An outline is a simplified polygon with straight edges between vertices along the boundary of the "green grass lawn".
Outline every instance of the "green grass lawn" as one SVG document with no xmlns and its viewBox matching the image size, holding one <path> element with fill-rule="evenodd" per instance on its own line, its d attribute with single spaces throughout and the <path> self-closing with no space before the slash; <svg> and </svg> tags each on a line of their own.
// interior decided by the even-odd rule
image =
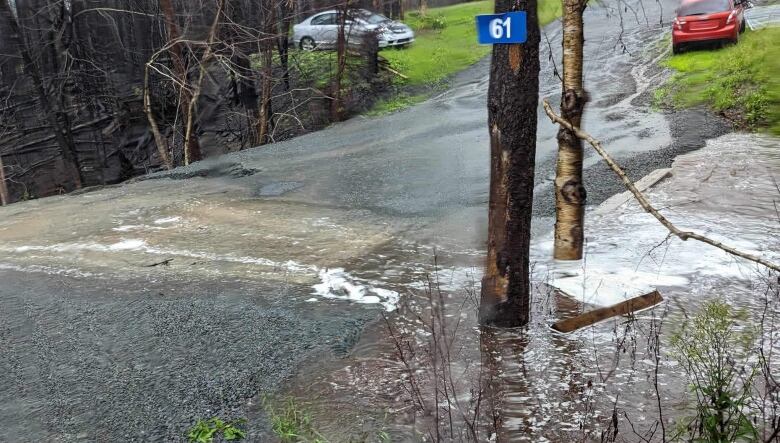
<svg viewBox="0 0 780 443">
<path fill-rule="evenodd" d="M 424 17 L 416 11 L 407 12 L 404 22 L 415 30 L 416 40 L 411 46 L 403 49 L 386 49 L 381 52 L 381 56 L 387 59 L 395 70 L 405 75 L 409 79 L 395 78 L 396 85 L 412 89 L 416 87 L 429 88 L 428 92 L 419 92 L 412 94 L 401 91 L 394 97 L 379 101 L 368 114 L 377 115 L 402 109 L 426 99 L 432 89 L 442 86 L 448 77 L 472 65 L 490 53 L 491 46 L 477 44 L 475 15 L 492 13 L 494 2 L 490 0 L 483 0 L 444 7 L 428 9 Z M 561 0 L 539 0 L 538 9 L 540 25 L 546 25 L 561 15 Z"/>
<path fill-rule="evenodd" d="M 490 46 L 477 44 L 475 16 L 479 14 L 493 13 L 493 1 L 485 0 L 438 8 L 429 8 L 424 18 L 417 11 L 410 11 L 406 16 L 405 22 L 415 30 L 417 40 L 410 47 L 403 49 L 390 49 L 382 51 L 381 55 L 390 61 L 393 68 L 409 78 L 402 83 L 413 85 L 434 85 L 449 76 L 475 63 L 490 52 Z M 540 24 L 545 25 L 561 15 L 561 0 L 540 0 L 538 8 Z M 433 20 L 444 25 L 443 29 L 432 29 L 431 24 Z"/>
<path fill-rule="evenodd" d="M 656 101 L 680 108 L 704 105 L 724 114 L 741 126 L 755 130 L 762 129 L 780 135 L 780 45 L 780 28 L 769 28 L 745 33 L 738 44 L 715 50 L 696 50 L 672 56 L 664 61 L 664 65 L 676 70 L 668 84 L 656 92 Z"/>
</svg>

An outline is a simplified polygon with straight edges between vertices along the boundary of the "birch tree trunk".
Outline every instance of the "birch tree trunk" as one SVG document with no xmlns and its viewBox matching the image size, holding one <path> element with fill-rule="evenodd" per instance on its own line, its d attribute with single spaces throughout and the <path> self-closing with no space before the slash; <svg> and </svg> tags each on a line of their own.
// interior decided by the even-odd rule
<svg viewBox="0 0 780 443">
<path fill-rule="evenodd" d="M 488 223 L 488 244 L 486 268 L 481 290 L 480 320 L 482 324 L 513 327 L 527 324 L 530 313 L 530 287 L 529 264 L 530 232 L 533 196 L 538 100 L 539 48 L 540 33 L 538 23 L 536 0 L 495 0 L 496 13 L 522 9 L 527 12 L 527 43 L 494 45 L 493 49 L 488 100 L 488 119 L 491 143 L 491 169 Z"/>
<path fill-rule="evenodd" d="M 582 259 L 584 231 L 584 213 L 586 198 L 586 193 L 582 180 L 583 146 L 582 141 L 570 130 L 560 127 L 557 137 L 559 147 L 555 181 L 556 213 L 554 258 L 561 260 L 577 260 Z M 562 40 L 563 50 L 563 75 L 561 105 L 562 116 L 577 127 L 581 125 L 581 119 L 587 96 L 583 88 L 583 13 L 586 3 L 582 0 L 563 0 L 563 15 L 562 20 L 563 36 Z"/>
</svg>

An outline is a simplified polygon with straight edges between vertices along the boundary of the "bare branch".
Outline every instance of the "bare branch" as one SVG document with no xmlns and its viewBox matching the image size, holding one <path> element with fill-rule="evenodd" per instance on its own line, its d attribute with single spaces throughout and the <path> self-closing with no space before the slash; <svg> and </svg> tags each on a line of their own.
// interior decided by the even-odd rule
<svg viewBox="0 0 780 443">
<path fill-rule="evenodd" d="M 740 251 L 736 249 L 697 233 L 681 230 L 674 225 L 652 206 L 647 199 L 636 187 L 624 172 L 604 149 L 599 141 L 561 117 L 554 113 L 548 101 L 544 99 L 543 104 L 545 111 L 552 121 L 571 131 L 579 138 L 589 143 L 606 162 L 609 166 L 621 179 L 628 190 L 632 193 L 644 210 L 652 215 L 673 234 L 682 240 L 694 239 L 722 250 L 730 254 L 762 265 L 776 271 L 780 271 L 780 265 L 771 262 L 755 255 Z"/>
</svg>

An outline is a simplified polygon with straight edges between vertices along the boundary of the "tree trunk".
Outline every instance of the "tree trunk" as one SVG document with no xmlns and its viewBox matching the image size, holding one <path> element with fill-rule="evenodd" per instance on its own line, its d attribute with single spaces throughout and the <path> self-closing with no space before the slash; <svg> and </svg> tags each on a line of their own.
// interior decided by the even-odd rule
<svg viewBox="0 0 780 443">
<path fill-rule="evenodd" d="M 0 0 L 0 29 L 5 29 L 1 32 L 9 32 L 16 41 L 18 51 L 24 65 L 24 72 L 30 77 L 46 118 L 53 131 L 66 165 L 71 170 L 72 178 L 77 189 L 82 187 L 84 180 L 83 173 L 80 166 L 75 144 L 70 136 L 69 128 L 63 127 L 58 116 L 65 112 L 54 108 L 44 86 L 38 66 L 34 63 L 33 58 L 25 42 L 16 18 L 12 12 L 8 0 Z"/>
<path fill-rule="evenodd" d="M 285 91 L 290 91 L 289 56 L 289 39 L 290 29 L 294 15 L 293 4 L 292 2 L 282 1 L 280 7 L 281 15 L 280 19 L 281 25 L 280 33 L 278 39 L 278 51 L 283 72 L 283 80 Z"/>
<path fill-rule="evenodd" d="M 342 114 L 342 82 L 346 64 L 346 20 L 349 7 L 349 0 L 345 0 L 340 9 L 338 21 L 337 40 L 337 69 L 333 84 L 333 97 L 331 103 L 331 121 L 340 121 Z"/>
<path fill-rule="evenodd" d="M 586 193 L 582 180 L 583 146 L 582 141 L 570 130 L 560 127 L 557 135 L 559 148 L 555 182 L 556 212 L 554 258 L 561 260 L 580 260 L 583 254 L 584 220 Z M 578 128 L 581 123 L 581 119 L 587 96 L 583 88 L 583 19 L 582 14 L 586 4 L 583 0 L 563 0 L 563 61 L 563 77 L 561 107 L 562 117 Z"/>
<path fill-rule="evenodd" d="M 160 131 L 153 113 L 149 88 L 149 64 L 147 63 L 145 67 L 144 78 L 144 85 L 143 108 L 156 144 L 161 161 L 166 169 L 170 170 L 173 166 L 168 150 L 169 148 L 166 138 L 162 135 Z"/>
<path fill-rule="evenodd" d="M 265 35 L 261 41 L 262 53 L 261 89 L 260 94 L 258 110 L 257 133 L 257 144 L 262 145 L 268 143 L 271 123 L 273 60 L 273 42 L 276 37 L 275 32 L 275 6 L 273 1 L 266 1 L 266 7 L 263 12 L 264 16 L 264 31 Z"/>
<path fill-rule="evenodd" d="M 213 46 L 219 33 L 219 27 L 222 14 L 227 0 L 218 0 L 214 18 L 208 34 L 205 50 L 199 64 L 199 72 L 197 81 L 195 85 L 193 94 L 189 103 L 189 107 L 186 112 L 185 141 L 195 140 L 195 144 L 185 143 L 185 165 L 201 159 L 201 155 L 194 128 L 196 122 L 197 114 L 196 106 L 202 91 L 203 84 L 210 61 L 213 56 Z M 193 149 L 197 146 L 197 150 Z"/>
<path fill-rule="evenodd" d="M 512 327 L 527 324 L 530 312 L 530 291 L 529 258 L 531 218 L 533 197 L 538 98 L 539 52 L 540 34 L 535 0 L 496 0 L 495 12 L 522 10 L 527 12 L 527 42 L 523 44 L 495 44 L 493 50 L 488 98 L 488 119 L 491 141 L 491 166 L 487 262 L 481 292 L 480 320 L 482 324 Z"/>
<path fill-rule="evenodd" d="M 9 195 L 6 183 L 6 179 L 4 169 L 4 165 L 2 160 L 2 156 L 0 156 L 0 205 L 3 206 L 8 205 L 10 202 Z"/>
<path fill-rule="evenodd" d="M 259 108 L 257 126 L 257 144 L 262 145 L 269 142 L 269 134 L 271 110 L 272 78 L 272 51 L 270 46 L 263 49 L 262 54 L 262 67 L 261 90 L 259 101 Z"/>
<path fill-rule="evenodd" d="M 174 71 L 181 88 L 180 94 L 181 108 L 184 114 L 182 117 L 184 122 L 192 121 L 189 114 L 191 107 L 192 96 L 189 86 L 187 71 L 183 53 L 182 44 L 178 41 L 181 37 L 172 0 L 159 0 L 159 4 L 165 19 L 167 33 L 169 43 L 172 42 L 169 51 L 172 60 Z M 197 136 L 193 131 L 188 139 L 185 133 L 184 148 L 184 152 L 185 164 L 194 161 L 199 161 L 202 156 Z"/>
</svg>

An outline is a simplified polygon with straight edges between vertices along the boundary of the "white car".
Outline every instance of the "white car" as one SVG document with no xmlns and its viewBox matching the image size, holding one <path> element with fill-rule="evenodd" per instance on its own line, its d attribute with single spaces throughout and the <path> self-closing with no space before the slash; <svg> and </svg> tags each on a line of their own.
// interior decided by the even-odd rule
<svg viewBox="0 0 780 443">
<path fill-rule="evenodd" d="M 410 27 L 400 22 L 394 21 L 382 15 L 362 9 L 355 9 L 348 12 L 345 31 L 348 43 L 353 45 L 358 44 L 366 37 L 372 35 L 377 37 L 379 48 L 405 46 L 411 44 L 415 38 L 414 33 Z M 293 42 L 299 48 L 305 50 L 313 50 L 317 48 L 331 48 L 336 46 L 340 12 L 336 10 L 329 10 L 313 15 L 293 27 Z"/>
</svg>

